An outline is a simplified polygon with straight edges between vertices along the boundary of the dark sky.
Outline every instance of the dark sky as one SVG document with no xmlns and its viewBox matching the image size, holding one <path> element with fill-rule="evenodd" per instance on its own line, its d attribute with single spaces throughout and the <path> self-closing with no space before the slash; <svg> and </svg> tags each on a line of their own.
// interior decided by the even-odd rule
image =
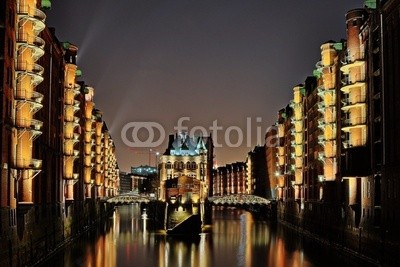
<svg viewBox="0 0 400 267">
<path fill-rule="evenodd" d="M 132 166 L 149 163 L 148 148 L 131 148 L 122 142 L 121 130 L 127 122 L 157 122 L 163 126 L 167 135 L 172 132 L 180 117 L 191 117 L 183 125 L 191 127 L 201 126 L 207 129 L 217 120 L 217 125 L 224 127 L 217 132 L 218 136 L 217 142 L 223 146 L 215 149 L 217 165 L 245 160 L 247 152 L 257 143 L 256 130 L 264 131 L 275 122 L 277 111 L 288 103 L 292 96 L 292 87 L 302 82 L 311 74 L 316 62 L 320 60 L 320 45 L 326 41 L 345 38 L 345 13 L 350 9 L 363 7 L 363 0 L 283 0 L 279 1 L 265 0 L 185 0 L 178 1 L 128 0 L 54 0 L 46 24 L 56 28 L 56 34 L 60 41 L 68 41 L 78 46 L 78 66 L 83 72 L 82 80 L 95 88 L 95 106 L 104 112 L 104 118 L 116 143 L 118 161 L 122 171 L 127 171 Z M 235 126 L 243 130 L 243 144 L 239 147 L 228 147 L 228 143 L 240 142 Z M 166 142 L 151 150 L 164 153 L 166 146 Z M 147 133 L 143 128 L 139 133 L 143 142 L 147 138 Z M 251 120 L 252 127 L 246 127 L 247 120 Z M 151 164 L 155 163 L 155 156 L 151 155 Z"/>
</svg>

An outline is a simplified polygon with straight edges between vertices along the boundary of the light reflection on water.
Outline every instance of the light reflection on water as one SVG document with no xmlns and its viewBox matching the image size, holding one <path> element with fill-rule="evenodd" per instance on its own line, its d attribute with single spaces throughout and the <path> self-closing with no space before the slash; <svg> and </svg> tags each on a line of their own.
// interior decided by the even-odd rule
<svg viewBox="0 0 400 267">
<path fill-rule="evenodd" d="M 61 253 L 49 262 L 51 266 L 80 266 L 95 267 L 111 266 L 182 267 L 241 266 L 245 267 L 256 266 L 325 266 L 356 265 L 343 257 L 339 257 L 327 249 L 322 248 L 319 244 L 303 240 L 297 233 L 276 225 L 261 221 L 255 221 L 250 213 L 242 210 L 231 208 L 213 208 L 213 218 L 212 233 L 205 233 L 185 238 L 174 236 L 167 236 L 161 233 L 155 233 L 146 229 L 147 221 L 142 219 L 139 205 L 119 206 L 109 221 L 101 231 L 89 234 L 68 247 Z"/>
</svg>

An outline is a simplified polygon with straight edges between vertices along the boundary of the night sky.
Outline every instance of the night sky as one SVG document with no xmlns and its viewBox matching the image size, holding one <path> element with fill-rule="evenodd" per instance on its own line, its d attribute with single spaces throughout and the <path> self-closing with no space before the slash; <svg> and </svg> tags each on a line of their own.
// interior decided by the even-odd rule
<svg viewBox="0 0 400 267">
<path fill-rule="evenodd" d="M 236 161 L 244 161 L 247 153 L 257 142 L 257 129 L 263 132 L 275 122 L 278 110 L 287 105 L 292 96 L 292 88 L 311 75 L 316 62 L 320 60 L 320 45 L 329 40 L 339 40 L 345 38 L 345 13 L 350 9 L 363 7 L 363 0 L 305 0 L 301 1 L 243 0 L 183 0 L 179 1 L 127 0 L 87 0 L 83 1 L 69 0 L 53 0 L 51 10 L 47 12 L 47 26 L 56 28 L 56 35 L 60 41 L 68 41 L 78 46 L 78 66 L 83 72 L 82 80 L 95 88 L 95 106 L 103 111 L 105 120 L 116 144 L 118 163 L 122 171 L 129 171 L 131 166 L 149 163 L 149 148 L 132 148 L 122 143 L 121 130 L 127 122 L 157 122 L 164 127 L 166 135 L 173 133 L 179 117 L 191 117 L 182 125 L 190 127 L 201 126 L 207 129 L 217 120 L 217 124 L 223 128 L 218 133 L 217 143 L 223 146 L 215 149 L 217 164 L 221 165 Z M 243 131 L 243 144 L 237 148 L 228 147 L 228 143 L 237 143 L 239 137 L 234 131 L 228 132 L 228 127 L 240 127 Z M 152 149 L 152 153 L 156 151 L 163 153 L 166 147 L 166 141 L 160 146 Z M 147 132 L 143 129 L 139 131 L 142 141 L 147 139 Z M 151 153 L 150 161 L 154 166 L 156 157 Z M 252 126 L 246 127 L 247 120 L 251 120 Z M 229 140 L 225 142 L 225 135 L 229 133 Z"/>
</svg>

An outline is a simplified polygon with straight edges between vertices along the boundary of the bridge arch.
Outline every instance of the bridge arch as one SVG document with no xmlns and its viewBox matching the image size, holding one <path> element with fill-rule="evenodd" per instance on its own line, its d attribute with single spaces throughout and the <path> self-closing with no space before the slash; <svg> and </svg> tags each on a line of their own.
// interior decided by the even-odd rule
<svg viewBox="0 0 400 267">
<path fill-rule="evenodd" d="M 219 196 L 209 198 L 210 203 L 214 205 L 233 205 L 231 206 L 240 205 L 257 205 L 255 204 L 262 205 L 268 205 L 272 202 L 269 200 L 258 196 L 252 195 L 233 194 L 235 195 Z"/>
<path fill-rule="evenodd" d="M 147 196 L 135 194 L 121 194 L 123 195 L 118 195 L 114 197 L 107 199 L 106 203 L 121 204 L 125 204 L 142 203 L 146 203 L 150 202 L 150 198 Z"/>
</svg>

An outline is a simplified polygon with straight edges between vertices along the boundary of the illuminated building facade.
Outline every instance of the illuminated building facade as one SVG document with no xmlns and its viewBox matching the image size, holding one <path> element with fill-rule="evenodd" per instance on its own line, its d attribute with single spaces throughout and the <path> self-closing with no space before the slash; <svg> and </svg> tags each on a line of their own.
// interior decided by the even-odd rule
<svg viewBox="0 0 400 267">
<path fill-rule="evenodd" d="M 214 188 L 213 193 L 214 191 L 214 196 L 222 196 L 227 195 L 227 171 L 225 166 L 221 166 L 213 170 L 213 174 Z"/>
<path fill-rule="evenodd" d="M 103 196 L 112 196 L 116 194 L 119 186 L 118 169 L 115 154 L 115 147 L 106 127 L 98 127 L 99 132 L 85 135 L 84 123 L 95 114 L 86 110 L 85 96 L 90 90 L 77 80 L 81 73 L 76 64 L 78 49 L 74 44 L 58 41 L 54 29 L 46 27 L 46 9 L 51 8 L 51 1 L 39 0 L 8 0 L 0 2 L 0 92 L 1 106 L 0 139 L 1 159 L 0 196 L 0 250 L 5 253 L 0 259 L 0 266 L 30 266 L 42 255 L 46 255 L 50 250 L 78 233 L 83 227 L 105 215 L 108 205 L 100 205 L 99 198 Z M 85 143 L 89 140 L 100 141 L 90 148 L 98 157 L 85 164 Z M 100 165 L 98 183 L 93 172 L 85 172 L 85 166 L 93 168 L 96 163 Z M 98 191 L 95 195 L 86 185 L 98 184 Z"/>
<path fill-rule="evenodd" d="M 244 162 L 237 162 L 233 163 L 224 165 L 226 166 L 221 166 L 213 170 L 214 190 L 214 196 L 223 196 L 235 194 L 247 194 L 247 164 Z"/>
<path fill-rule="evenodd" d="M 120 194 L 125 193 L 129 193 L 133 191 L 133 182 L 132 175 L 131 173 L 121 172 L 119 173 L 120 177 L 120 180 L 119 178 L 120 184 Z"/>
<path fill-rule="evenodd" d="M 265 137 L 265 151 L 266 165 L 266 169 L 268 180 L 270 190 L 267 194 L 267 198 L 273 199 L 277 199 L 277 177 L 275 173 L 276 170 L 277 158 L 276 154 L 278 153 L 278 128 L 275 126 L 271 126 L 267 131 Z"/>
<path fill-rule="evenodd" d="M 268 173 L 275 173 L 277 184 L 277 194 L 279 218 L 341 245 L 388 264 L 397 265 L 399 261 L 396 255 L 400 246 L 400 213 L 398 207 L 400 203 L 400 184 L 397 178 L 400 171 L 399 127 L 397 122 L 400 112 L 398 88 L 400 84 L 399 73 L 400 59 L 399 14 L 400 0 L 389 1 L 364 1 L 365 8 L 350 10 L 346 15 L 347 40 L 329 41 L 321 45 L 321 61 L 317 62 L 313 75 L 307 78 L 304 85 L 294 87 L 294 94 L 289 106 L 279 111 L 276 126 L 277 131 L 276 164 L 268 164 Z M 273 150 L 267 147 L 267 156 Z M 382 247 L 387 254 L 383 257 Z"/>
<path fill-rule="evenodd" d="M 175 135 L 170 135 L 168 147 L 165 152 L 160 158 L 159 164 L 160 190 L 159 198 L 162 200 L 167 200 L 173 195 L 168 195 L 168 192 L 175 192 L 167 187 L 177 184 L 178 187 L 184 187 L 188 186 L 192 188 L 190 194 L 186 192 L 185 195 L 179 196 L 184 203 L 187 200 L 198 200 L 202 201 L 209 195 L 209 186 L 212 187 L 211 174 L 212 176 L 213 152 L 213 146 L 211 137 L 189 137 L 187 133 L 182 132 Z M 190 184 L 186 185 L 173 182 L 166 182 L 170 180 L 180 181 L 178 178 L 182 176 L 186 177 L 185 182 L 191 180 Z M 197 182 L 195 181 L 199 181 L 199 186 L 196 186 Z"/>
<path fill-rule="evenodd" d="M 303 158 L 304 136 L 305 131 L 303 130 L 304 126 L 305 110 L 306 90 L 304 86 L 301 84 L 293 87 L 293 99 L 291 102 L 291 106 L 293 110 L 293 115 L 291 119 L 292 126 L 291 131 L 293 137 L 291 141 L 292 151 L 293 151 L 290 156 L 291 158 L 292 164 L 290 167 L 290 171 L 294 176 L 294 180 L 290 180 L 291 185 L 288 185 L 293 187 L 294 193 L 289 197 L 294 197 L 295 200 L 300 200 L 303 196 Z"/>
</svg>

